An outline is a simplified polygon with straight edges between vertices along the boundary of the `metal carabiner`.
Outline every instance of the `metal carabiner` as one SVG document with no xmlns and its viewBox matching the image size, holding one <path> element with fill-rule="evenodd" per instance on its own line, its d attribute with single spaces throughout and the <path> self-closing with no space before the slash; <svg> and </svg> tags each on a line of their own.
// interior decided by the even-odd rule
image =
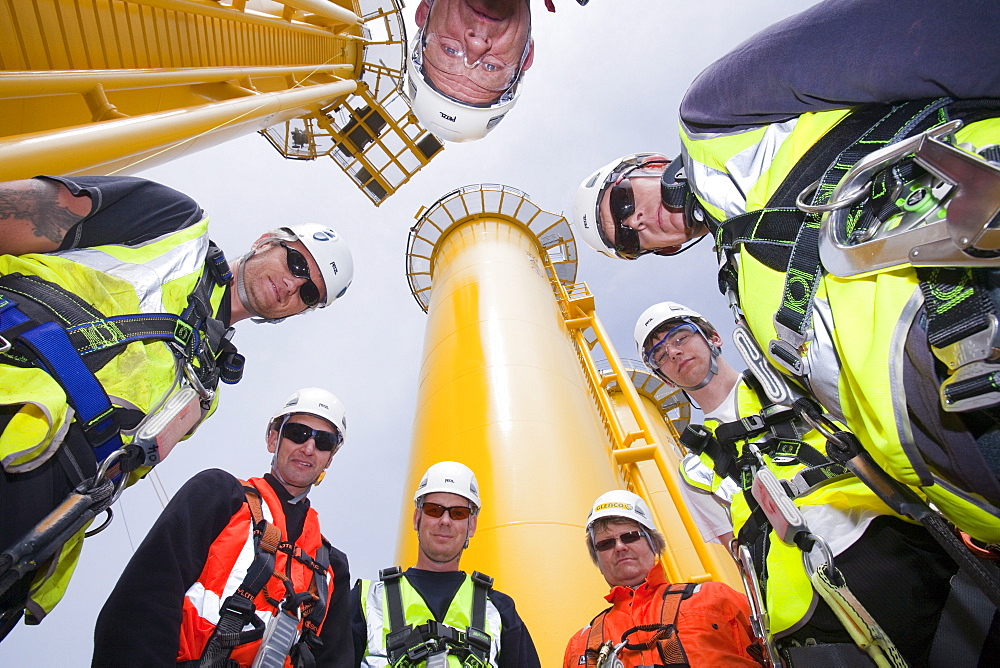
<svg viewBox="0 0 1000 668">
<path fill-rule="evenodd" d="M 107 474 L 113 464 L 126 453 L 127 445 L 112 452 L 111 452 L 100 465 L 95 475 L 94 480 L 96 481 L 103 477 L 107 479 Z M 112 505 L 119 498 L 125 487 L 127 481 L 128 475 L 124 473 L 120 473 L 117 481 L 112 481 L 115 487 L 108 505 Z"/>
<path fill-rule="evenodd" d="M 824 560 L 820 565 L 826 565 L 830 573 L 834 573 L 834 556 L 831 549 L 826 541 L 820 536 L 816 534 L 810 533 L 806 536 L 813 541 L 813 547 L 808 551 L 802 551 L 803 563 L 805 570 L 811 579 L 816 570 L 810 558 L 814 548 L 819 545 L 823 554 Z"/>
<path fill-rule="evenodd" d="M 870 181 L 857 187 L 856 189 L 846 193 L 839 194 L 836 200 L 832 199 L 824 204 L 813 204 L 805 202 L 805 198 L 812 195 L 820 185 L 822 179 L 818 179 L 800 192 L 796 199 L 796 208 L 808 213 L 826 213 L 836 211 L 851 206 L 861 200 L 867 193 L 871 185 Z"/>
<path fill-rule="evenodd" d="M 211 402 L 214 397 L 214 391 L 207 389 L 200 380 L 190 361 L 184 361 L 183 368 L 185 377 L 191 386 L 204 401 Z"/>
</svg>

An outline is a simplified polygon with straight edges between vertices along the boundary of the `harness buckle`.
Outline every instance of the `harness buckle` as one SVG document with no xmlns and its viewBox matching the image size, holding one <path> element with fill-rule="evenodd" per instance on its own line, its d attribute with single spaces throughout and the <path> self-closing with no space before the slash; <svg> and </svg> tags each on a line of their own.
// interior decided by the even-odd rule
<svg viewBox="0 0 1000 668">
<path fill-rule="evenodd" d="M 964 365 L 940 385 L 940 399 L 942 407 L 948 412 L 964 412 L 989 407 L 1000 403 L 1000 365 L 978 361 Z"/>
<path fill-rule="evenodd" d="M 1000 328 L 997 316 L 991 313 L 987 314 L 988 324 L 987 328 L 946 346 L 940 347 L 931 347 L 935 356 L 953 370 L 957 369 L 970 363 L 990 359 L 1000 354 Z"/>
<path fill-rule="evenodd" d="M 0 336 L 0 355 L 7 352 L 13 347 L 10 341 L 1 335 Z"/>
<path fill-rule="evenodd" d="M 775 313 L 773 323 L 778 338 L 771 340 L 769 344 L 769 352 L 772 359 L 788 372 L 798 377 L 803 377 L 808 374 L 808 363 L 804 353 L 804 348 L 807 341 L 807 337 L 779 322 Z"/>
<path fill-rule="evenodd" d="M 110 408 L 87 424 L 82 425 L 83 432 L 89 444 L 94 448 L 101 446 L 120 433 L 120 427 L 113 408 Z"/>
</svg>

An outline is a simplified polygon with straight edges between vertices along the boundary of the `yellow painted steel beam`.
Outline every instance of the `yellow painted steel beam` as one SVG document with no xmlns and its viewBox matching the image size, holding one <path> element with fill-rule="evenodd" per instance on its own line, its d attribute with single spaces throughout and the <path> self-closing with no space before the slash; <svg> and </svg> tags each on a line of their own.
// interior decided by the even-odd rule
<svg viewBox="0 0 1000 668">
<path fill-rule="evenodd" d="M 698 582 L 709 580 L 724 582 L 739 591 L 744 587 L 738 570 L 726 547 L 717 543 L 705 543 L 680 494 L 680 479 L 678 467 L 683 454 L 678 445 L 677 435 L 668 421 L 655 419 L 662 413 L 653 397 L 645 391 L 637 393 L 644 412 L 651 417 L 650 424 L 657 443 L 616 449 L 612 455 L 618 464 L 628 466 L 641 478 L 647 491 L 643 496 L 649 500 L 651 507 L 668 542 L 668 549 L 678 570 L 670 576 L 676 581 L 691 581 Z M 633 418 L 633 409 L 625 399 L 625 394 L 617 383 L 610 393 L 620 419 L 628 424 Z M 625 376 L 626 383 L 636 389 L 633 381 L 652 376 L 644 369 L 627 362 L 633 377 Z M 664 478 L 660 465 L 661 461 L 669 474 L 669 478 Z"/>
<path fill-rule="evenodd" d="M 42 173 L 74 174 L 87 173 L 128 173 L 173 159 L 182 154 L 216 145 L 232 138 L 301 116 L 305 108 L 327 106 L 337 99 L 357 91 L 357 82 L 352 80 L 297 88 L 286 92 L 262 94 L 134 118 L 121 119 L 58 131 L 29 134 L 0 142 L 0 180 L 27 178 Z"/>
<path fill-rule="evenodd" d="M 602 608 L 608 587 L 587 554 L 584 527 L 591 504 L 603 492 L 624 486 L 610 462 L 610 443 L 594 408 L 592 396 L 547 274 L 551 270 L 533 233 L 509 215 L 468 212 L 467 202 L 452 202 L 456 220 L 429 224 L 414 232 L 429 234 L 432 247 L 420 260 L 429 260 L 432 284 L 417 300 L 427 299 L 428 318 L 406 490 L 414 490 L 421 474 L 431 463 L 449 459 L 466 463 L 476 472 L 484 502 L 478 530 L 462 562 L 463 571 L 479 570 L 495 577 L 497 588 L 512 595 L 536 643 L 545 666 L 559 666 L 568 638 Z M 408 494 L 402 509 L 397 558 L 402 566 L 412 565 L 418 550 L 411 522 L 413 504 Z M 531 206 L 520 205 L 507 208 L 530 218 Z"/>
<path fill-rule="evenodd" d="M 198 84 L 248 78 L 295 76 L 305 78 L 319 74 L 334 76 L 340 78 L 349 77 L 354 73 L 355 66 L 347 64 L 259 67 L 214 67 L 210 68 L 148 69 L 70 71 L 6 71 L 0 77 L 0 97 L 22 96 L 26 97 L 68 94 L 84 94 L 100 84 L 105 90 L 122 90 L 163 86 Z"/>
</svg>

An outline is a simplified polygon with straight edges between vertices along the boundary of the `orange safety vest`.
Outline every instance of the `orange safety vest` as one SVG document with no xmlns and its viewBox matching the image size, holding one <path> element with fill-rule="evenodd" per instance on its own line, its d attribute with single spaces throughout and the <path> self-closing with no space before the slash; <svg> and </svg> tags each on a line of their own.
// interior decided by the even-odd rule
<svg viewBox="0 0 1000 668">
<path fill-rule="evenodd" d="M 602 644 L 609 641 L 616 646 L 623 641 L 629 643 L 619 651 L 618 658 L 626 668 L 642 666 L 691 666 L 695 668 L 723 666 L 760 666 L 747 650 L 754 643 L 749 625 L 749 606 L 746 598 L 724 583 L 708 582 L 700 585 L 672 584 L 667 581 L 662 565 L 657 562 L 643 583 L 634 589 L 620 586 L 613 587 L 607 599 L 613 605 L 598 615 L 591 623 L 572 637 L 564 655 L 564 668 L 596 665 Z"/>
<path fill-rule="evenodd" d="M 314 560 L 324 542 L 315 510 L 308 510 L 300 537 L 294 544 L 286 543 L 287 529 L 281 501 L 268 483 L 261 477 L 242 482 L 247 491 L 247 500 L 235 514 L 210 547 L 203 570 L 196 581 L 185 594 L 177 663 L 200 659 L 219 619 L 222 605 L 242 584 L 257 553 L 254 544 L 254 514 L 263 513 L 263 519 L 280 531 L 280 541 L 275 552 L 274 572 L 254 599 L 257 617 L 265 624 L 271 619 L 281 601 L 292 592 L 313 592 L 313 601 L 303 604 L 300 615 L 299 632 L 305 626 L 318 636 L 323 622 L 316 625 L 306 620 L 316 600 L 316 578 L 319 567 Z M 251 666 L 259 647 L 260 639 L 235 647 L 230 657 L 242 666 Z M 325 603 L 332 597 L 334 578 L 332 567 L 327 566 L 325 574 L 327 594 Z M 291 661 L 286 658 L 285 665 L 291 667 Z M 322 612 L 324 621 L 329 607 Z"/>
</svg>

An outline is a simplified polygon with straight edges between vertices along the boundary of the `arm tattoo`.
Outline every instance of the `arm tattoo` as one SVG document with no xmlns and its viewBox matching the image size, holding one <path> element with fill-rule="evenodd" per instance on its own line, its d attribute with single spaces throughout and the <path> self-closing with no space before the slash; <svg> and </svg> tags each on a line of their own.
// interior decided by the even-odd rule
<svg viewBox="0 0 1000 668">
<path fill-rule="evenodd" d="M 51 182 L 37 181 L 32 183 L 32 187 L 24 189 L 5 189 L 0 192 L 0 220 L 25 220 L 33 227 L 34 236 L 44 238 L 57 244 L 62 242 L 68 230 L 84 217 L 75 214 L 59 203 L 59 185 Z"/>
</svg>

